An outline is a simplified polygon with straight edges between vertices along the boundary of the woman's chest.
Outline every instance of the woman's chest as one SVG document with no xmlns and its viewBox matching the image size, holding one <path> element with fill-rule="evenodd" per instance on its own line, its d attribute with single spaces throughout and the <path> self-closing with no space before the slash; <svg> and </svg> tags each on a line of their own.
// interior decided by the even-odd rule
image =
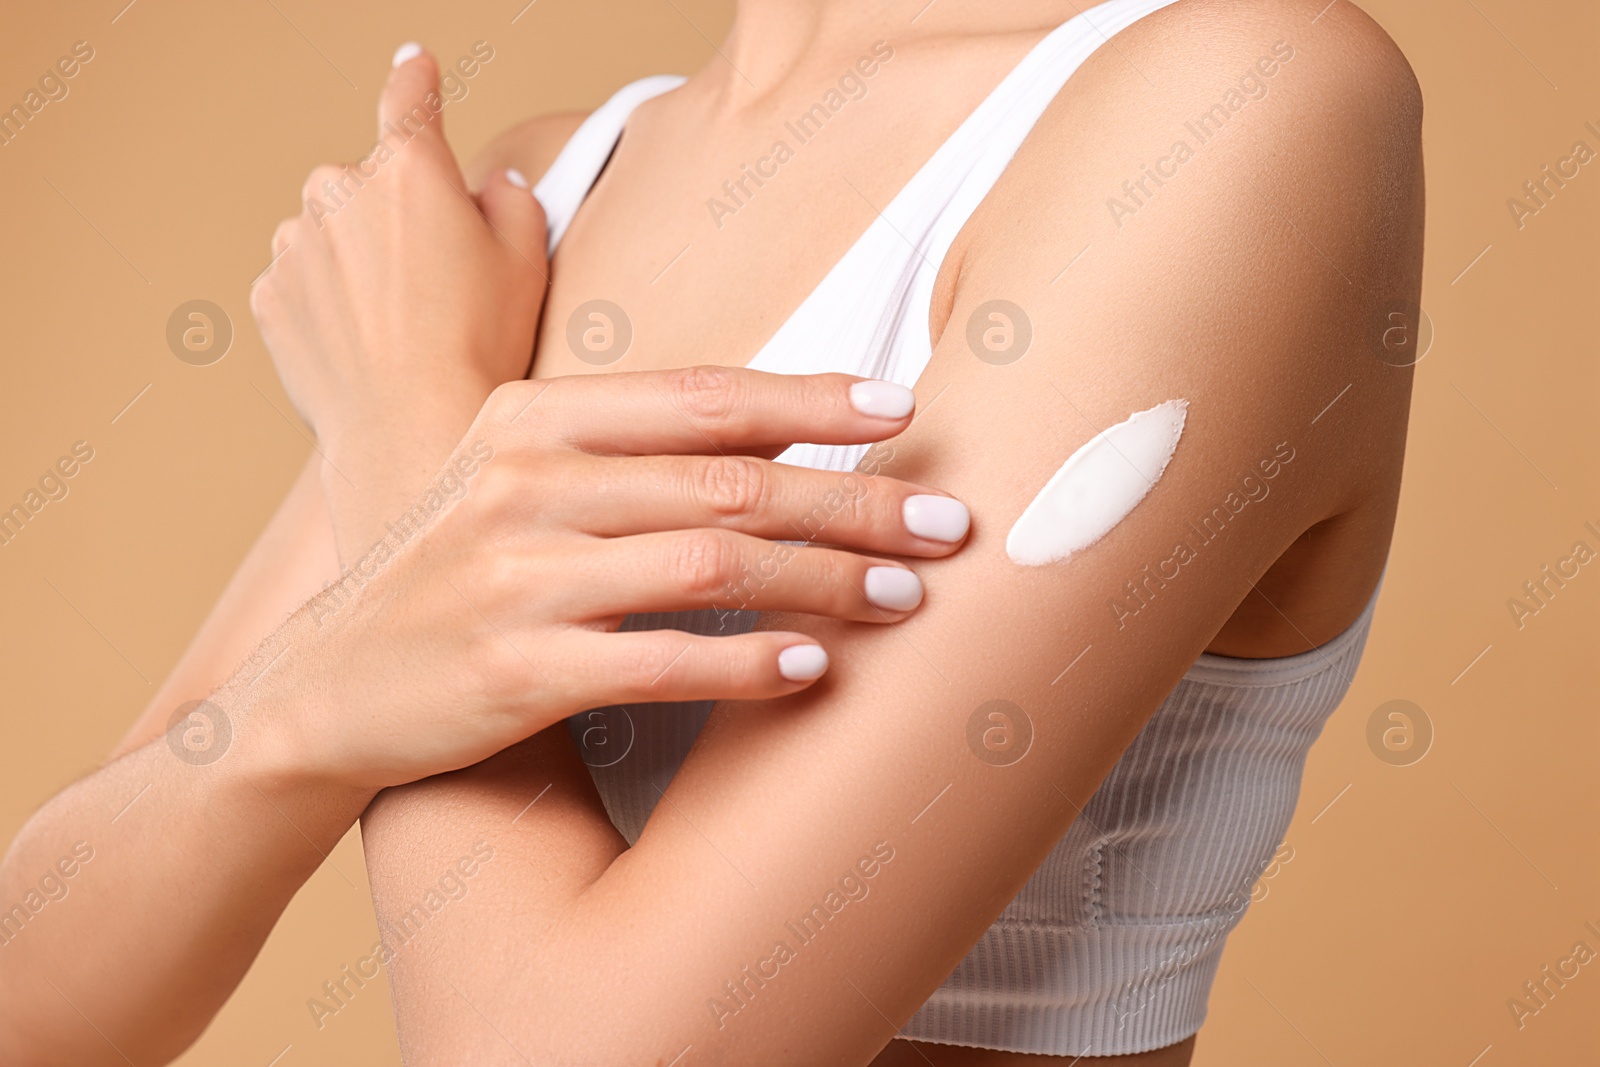
<svg viewBox="0 0 1600 1067">
<path fill-rule="evenodd" d="M 904 86 L 882 80 L 873 92 L 843 102 L 825 121 L 798 104 L 759 119 L 717 120 L 696 116 L 686 102 L 662 100 L 659 114 L 647 105 L 634 118 L 562 240 L 556 255 L 536 352 L 535 376 L 667 368 L 699 364 L 746 365 L 858 245 L 870 239 L 909 242 L 883 215 L 986 92 L 997 74 L 981 65 L 920 109 L 911 106 L 919 91 L 916 81 L 934 76 L 906 56 Z M 844 288 L 845 303 L 866 296 Z M 889 79 L 889 65 L 879 65 L 876 77 Z"/>
</svg>

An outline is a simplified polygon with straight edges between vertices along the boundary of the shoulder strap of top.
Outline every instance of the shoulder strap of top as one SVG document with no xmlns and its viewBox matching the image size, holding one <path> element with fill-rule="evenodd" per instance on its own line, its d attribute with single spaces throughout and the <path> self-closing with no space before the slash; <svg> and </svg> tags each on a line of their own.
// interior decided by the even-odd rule
<svg viewBox="0 0 1600 1067">
<path fill-rule="evenodd" d="M 1080 13 L 1046 36 L 1011 72 L 950 137 L 884 212 L 896 226 L 925 235 L 919 251 L 924 262 L 936 266 L 918 279 L 904 341 L 915 350 L 931 352 L 927 316 L 936 274 L 956 237 L 997 182 L 1039 120 L 1080 66 L 1111 38 L 1148 15 L 1171 4 L 1175 0 L 1107 0 Z"/>
<path fill-rule="evenodd" d="M 553 254 L 572 219 L 609 158 L 632 111 L 645 101 L 679 86 L 687 79 L 679 75 L 656 75 L 632 82 L 616 92 L 607 102 L 590 114 L 572 135 L 533 190 L 543 207 L 547 218 L 549 252 Z"/>
<path fill-rule="evenodd" d="M 993 184 L 1041 114 L 1077 66 L 1120 30 L 1174 0 L 1107 0 L 1084 11 L 1045 37 L 949 138 L 895 200 L 886 215 L 923 213 L 940 216 L 943 232 L 934 236 L 935 261 L 943 257 L 938 245 L 949 240 Z M 625 85 L 580 125 L 534 190 L 547 214 L 550 249 L 552 253 L 611 154 L 632 111 L 644 102 L 683 84 L 681 75 L 656 75 Z"/>
<path fill-rule="evenodd" d="M 1068 20 L 1040 40 L 968 116 L 900 190 L 791 317 L 783 321 L 749 366 L 780 372 L 804 365 L 809 372 L 835 371 L 890 379 L 906 386 L 916 383 L 932 354 L 927 315 L 938 272 L 954 240 L 1002 174 L 1039 119 L 1081 64 L 1117 33 L 1175 0 L 1108 0 Z M 860 455 L 839 451 L 833 461 L 853 465 Z"/>
</svg>

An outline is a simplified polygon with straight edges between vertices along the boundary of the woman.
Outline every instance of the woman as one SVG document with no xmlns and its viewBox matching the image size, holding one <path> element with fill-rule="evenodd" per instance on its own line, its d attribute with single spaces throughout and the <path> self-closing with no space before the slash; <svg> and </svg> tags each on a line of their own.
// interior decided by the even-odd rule
<svg viewBox="0 0 1600 1067">
<path fill-rule="evenodd" d="M 748 0 L 714 63 L 691 78 L 636 82 L 593 115 L 536 119 L 500 137 L 462 178 L 438 127 L 433 59 L 404 46 L 380 103 L 381 150 L 307 180 L 305 213 L 281 227 L 252 305 L 292 398 L 317 431 L 320 450 L 162 692 L 105 767 L 44 806 L 6 857 L 9 900 L 80 839 L 93 844 L 69 905 L 42 910 L 0 955 L 0 1060 L 33 1063 L 163 1062 L 191 1043 L 237 982 L 294 890 L 359 815 L 407 1063 L 1187 1064 L 1219 952 L 1291 815 L 1305 752 L 1355 670 L 1394 525 L 1410 386 L 1407 340 L 1421 281 L 1420 93 L 1395 46 L 1354 6 L 1285 0 L 1113 0 L 1083 12 L 1051 0 L 890 7 Z"/>
</svg>

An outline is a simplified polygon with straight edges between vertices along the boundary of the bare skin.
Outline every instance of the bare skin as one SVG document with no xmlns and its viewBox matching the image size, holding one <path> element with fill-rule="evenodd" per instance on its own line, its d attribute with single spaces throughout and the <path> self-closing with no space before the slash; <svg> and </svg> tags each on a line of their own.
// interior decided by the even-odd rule
<svg viewBox="0 0 1600 1067">
<path fill-rule="evenodd" d="M 930 323 L 938 348 L 917 390 L 922 404 L 949 393 L 898 440 L 889 475 L 949 489 L 974 505 L 974 543 L 951 561 L 922 565 L 931 603 L 902 629 L 773 615 L 839 651 L 843 671 L 803 697 L 719 707 L 638 844 L 629 849 L 610 825 L 563 729 L 546 730 L 481 764 L 382 793 L 363 822 L 376 904 L 388 923 L 474 839 L 497 841 L 496 873 L 390 968 L 406 1062 L 524 1063 L 526 1049 L 553 1062 L 666 1062 L 690 1044 L 697 1062 L 1067 1064 L 1073 1061 L 889 1040 L 1020 886 L 1198 651 L 1257 657 L 1299 653 L 1343 631 L 1365 603 L 1387 551 L 1402 458 L 1410 376 L 1371 357 L 1371 303 L 1415 298 L 1420 280 L 1421 189 L 1415 84 L 1393 45 L 1353 7 L 1313 4 L 1184 0 L 1122 34 L 1076 74 L 944 262 Z M 942 137 L 1036 39 L 1073 12 L 1045 2 L 989 8 L 946 1 L 917 23 L 860 106 L 719 231 L 709 228 L 703 199 L 768 143 L 771 120 L 804 105 L 889 26 L 851 8 L 750 6 L 724 52 L 769 94 L 756 101 L 720 66 L 641 110 L 557 258 L 533 371 L 538 378 L 582 372 L 559 341 L 571 307 L 599 295 L 627 306 L 642 342 L 624 369 L 744 362 Z M 364 493 L 325 472 L 302 480 L 164 695 L 208 692 L 260 636 L 263 624 L 316 589 L 333 557 L 365 542 L 406 486 L 423 482 L 473 419 L 479 394 L 422 389 L 428 433 L 377 409 L 338 460 L 359 474 L 383 441 L 417 447 Z M 996 550 L 997 539 L 1043 477 L 1098 426 L 1172 394 L 1189 398 L 1198 416 L 1184 440 L 1189 458 L 1115 535 L 1074 567 L 1021 575 Z M 1279 505 L 1218 551 L 1147 625 L 1122 636 L 1098 608 L 1125 577 L 1164 553 L 1185 517 L 1213 506 L 1230 478 L 1286 436 L 1298 442 L 1297 479 L 1274 489 Z M 1173 117 L 1216 99 L 1215 69 L 1243 69 L 1279 39 L 1294 39 L 1301 56 L 1252 119 L 1128 228 L 1109 232 L 1103 198 L 1169 141 Z M 727 1030 L 706 1018 L 704 1000 L 782 921 L 886 829 L 900 852 L 860 919 L 814 950 Z M 1000 686 L 1039 714 L 1036 754 L 999 776 L 974 768 L 959 735 L 967 710 Z M 962 349 L 960 325 L 978 302 L 1001 292 L 1030 307 L 1044 344 L 1003 380 Z M 231 962 L 205 984 L 229 989 L 314 858 L 284 851 L 258 901 L 233 900 L 225 922 Z M 541 170 L 574 119 L 541 120 L 502 139 L 475 171 Z M 363 791 L 342 780 L 293 820 L 324 844 L 342 832 Z M 1049 687 L 1061 647 L 1098 646 L 1069 692 Z M 1188 1062 L 1193 1041 L 1145 1054 L 1075 1061 L 1163 1066 Z M 907 836 L 904 817 L 953 778 L 952 801 Z M 1059 285 L 1045 288 L 1085 241 L 1109 248 Z M 159 733 L 167 708 L 153 706 L 123 751 Z M 71 1063 L 115 1061 L 89 1037 Z M 766 892 L 747 895 L 727 863 L 752 872 Z M 229 843 L 251 832 L 245 818 L 212 830 Z M 506 827 L 544 785 L 538 816 Z M 985 644 L 1002 620 L 1024 637 Z M 695 247 L 654 286 L 662 266 L 685 244 Z M 1324 133 L 1312 144 L 1295 139 L 1305 123 Z"/>
<path fill-rule="evenodd" d="M 536 376 L 598 372 L 569 351 L 562 334 L 576 305 L 602 294 L 627 309 L 640 343 L 619 369 L 656 369 L 693 362 L 743 365 L 940 143 L 1037 40 L 1076 9 L 1053 1 L 982 9 L 953 7 L 954 26 L 934 39 L 901 46 L 873 79 L 869 95 L 792 160 L 737 213 L 717 226 L 704 204 L 743 163 L 762 156 L 786 117 L 809 102 L 804 93 L 829 84 L 872 43 L 863 37 L 831 41 L 833 51 L 808 52 L 783 78 L 790 95 L 744 101 L 749 91 L 736 76 L 704 79 L 642 106 L 560 247 L 542 320 Z M 1304 536 L 1256 583 L 1262 595 L 1248 598 L 1208 645 L 1210 653 L 1264 659 L 1306 651 L 1340 633 L 1366 602 L 1355 576 L 1370 573 L 1372 557 L 1387 550 L 1391 520 L 1372 509 L 1354 509 Z M 1127 71 L 1135 48 L 1161 66 L 1191 24 L 1243 20 L 1270 50 L 1265 34 L 1298 31 L 1289 6 L 1235 12 L 1188 3 L 1149 15 L 1089 60 L 1063 94 L 1085 93 Z M 540 173 L 583 116 L 563 115 L 537 119 L 502 135 L 471 168 L 480 177 L 503 165 Z M 1024 154 L 986 208 L 969 224 L 942 266 L 929 322 L 936 341 L 948 323 L 965 249 L 1000 211 L 1007 187 L 1021 195 L 1030 157 Z M 1104 198 L 1122 184 L 1087 185 L 1079 195 L 1085 235 L 1104 235 Z M 1375 496 L 1390 499 L 1398 479 L 1398 461 L 1374 456 Z M 746 56 L 736 33 L 730 60 L 761 85 L 759 47 Z M 1177 90 L 1151 104 L 1181 114 L 1188 102 Z M 685 246 L 688 251 L 658 283 L 658 273 Z M 1035 170 L 1054 165 L 1039 144 Z M 1420 240 L 1420 211 L 1409 220 Z M 919 115 L 915 125 L 900 121 L 910 111 Z M 1355 32 L 1382 35 L 1370 23 Z M 1388 283 L 1398 291 L 1408 283 L 1399 277 Z M 1064 137 L 1061 150 L 1082 150 Z M 1366 21 L 1352 9 L 1343 19 Z"/>
<path fill-rule="evenodd" d="M 584 368 L 559 337 L 569 314 L 581 302 L 603 295 L 626 308 L 644 344 L 628 357 L 628 367 L 676 365 L 687 359 L 740 363 L 755 351 L 930 153 L 1021 55 L 1063 16 L 1059 4 L 1020 4 L 997 8 L 945 8 L 951 36 L 896 42 L 896 56 L 876 77 L 869 94 L 718 227 L 703 204 L 744 163 L 760 156 L 785 115 L 796 112 L 873 38 L 835 34 L 783 73 L 785 91 L 756 100 L 735 76 L 702 78 L 642 106 L 560 248 L 534 373 L 572 373 Z M 1074 193 L 1072 207 L 1053 219 L 1060 264 L 1088 242 L 1108 240 L 1103 198 L 1167 139 L 1167 119 L 1211 104 L 1217 82 L 1183 66 L 1190 62 L 1242 69 L 1276 40 L 1291 39 L 1308 56 L 1315 44 L 1365 57 L 1381 75 L 1402 122 L 1381 149 L 1399 157 L 1391 174 L 1405 185 L 1377 236 L 1407 251 L 1389 264 L 1365 263 L 1363 286 L 1415 294 L 1420 271 L 1421 186 L 1415 86 L 1387 40 L 1357 10 L 1343 4 L 1320 19 L 1322 42 L 1308 22 L 1323 5 L 1182 3 L 1145 18 L 1084 65 L 942 265 L 929 324 L 938 340 L 959 303 L 965 255 L 1006 242 L 1009 216 L 1026 217 L 1040 180 L 1047 177 Z M 1398 487 L 1409 371 L 1383 368 L 1384 436 L 1351 457 L 1352 492 L 1284 547 L 1206 644 L 1208 652 L 1246 659 L 1304 653 L 1343 631 L 1363 606 L 1389 542 Z M 1040 1064 L 1165 1067 L 1189 1063 L 1193 1041 L 1135 1056 L 1039 1057 L 896 1041 L 874 1061 L 876 1067 L 915 1063 L 1010 1067 Z M 478 166 L 536 165 L 570 134 L 579 117 L 559 116 L 520 126 L 491 147 Z M 1260 177 L 1272 133 L 1262 130 L 1217 165 L 1231 176 L 1204 175 L 1208 196 L 1254 197 L 1238 175 Z M 1285 201 L 1290 183 L 1274 181 L 1272 197 L 1320 245 L 1335 217 L 1318 218 L 1312 198 Z M 731 63 L 764 86 L 763 49 L 736 34 L 727 50 Z M 1116 121 L 1140 132 L 1106 145 L 1078 131 L 1103 130 L 1110 101 L 1117 101 Z M 1092 274 L 1075 278 L 1084 307 L 1120 303 Z M 935 360 L 918 391 L 926 404 L 944 382 Z M 1167 93 L 1151 95 L 1135 70 L 1149 72 Z M 1189 44 L 1198 32 L 1225 58 Z M 685 246 L 690 249 L 658 280 L 662 268 Z M 1322 77 L 1338 67 L 1331 63 L 1302 77 Z M 1297 94 L 1285 108 L 1316 106 Z M 1368 344 L 1351 335 L 1347 348 Z"/>
</svg>

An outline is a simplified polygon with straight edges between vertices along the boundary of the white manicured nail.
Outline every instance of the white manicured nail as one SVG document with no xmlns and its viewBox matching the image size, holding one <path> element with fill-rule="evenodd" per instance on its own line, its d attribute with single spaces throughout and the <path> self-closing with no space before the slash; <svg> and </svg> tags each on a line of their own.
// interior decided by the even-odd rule
<svg viewBox="0 0 1600 1067">
<path fill-rule="evenodd" d="M 915 405 L 915 397 L 912 390 L 892 382 L 877 380 L 869 380 L 852 384 L 850 388 L 850 402 L 857 411 L 868 416 L 892 419 L 900 419 L 910 414 Z"/>
<path fill-rule="evenodd" d="M 420 54 L 424 50 L 418 42 L 405 42 L 395 52 L 392 59 L 392 67 L 397 68 Z"/>
<path fill-rule="evenodd" d="M 508 168 L 505 172 L 505 177 L 510 183 L 519 188 L 525 190 L 529 188 L 529 182 L 525 175 L 519 170 L 515 168 Z"/>
<path fill-rule="evenodd" d="M 824 674 L 828 667 L 828 655 L 821 646 L 812 644 L 792 646 L 781 651 L 778 657 L 779 670 L 782 677 L 793 682 L 812 681 Z"/>
<path fill-rule="evenodd" d="M 919 537 L 949 543 L 959 542 L 966 536 L 970 523 L 970 515 L 965 505 L 952 498 L 930 495 L 915 495 L 907 498 L 903 506 L 903 518 L 908 531 Z"/>
<path fill-rule="evenodd" d="M 908 611 L 917 607 L 923 599 L 923 586 L 917 575 L 909 569 L 886 566 L 876 566 L 867 569 L 864 584 L 866 598 L 877 607 L 893 611 Z"/>
</svg>

